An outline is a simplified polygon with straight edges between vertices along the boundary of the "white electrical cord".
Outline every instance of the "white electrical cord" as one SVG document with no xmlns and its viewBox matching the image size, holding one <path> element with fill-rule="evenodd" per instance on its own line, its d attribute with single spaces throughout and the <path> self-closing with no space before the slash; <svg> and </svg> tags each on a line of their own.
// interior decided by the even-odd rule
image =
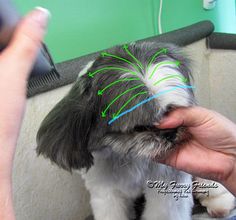
<svg viewBox="0 0 236 220">
<path fill-rule="evenodd" d="M 160 0 L 159 12 L 158 17 L 158 24 L 159 34 L 162 34 L 162 27 L 161 20 L 162 10 L 163 0 Z"/>
</svg>

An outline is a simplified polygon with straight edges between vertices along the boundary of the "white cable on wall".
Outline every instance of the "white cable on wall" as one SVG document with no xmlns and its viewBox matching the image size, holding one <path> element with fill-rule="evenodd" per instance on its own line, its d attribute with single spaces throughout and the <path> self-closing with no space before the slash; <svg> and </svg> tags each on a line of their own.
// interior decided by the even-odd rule
<svg viewBox="0 0 236 220">
<path fill-rule="evenodd" d="M 158 17 L 158 26 L 159 34 L 162 34 L 162 26 L 161 22 L 162 10 L 163 0 L 160 0 L 159 12 Z"/>
<path fill-rule="evenodd" d="M 216 0 L 203 0 L 203 6 L 205 10 L 210 10 L 214 8 L 216 4 Z"/>
</svg>

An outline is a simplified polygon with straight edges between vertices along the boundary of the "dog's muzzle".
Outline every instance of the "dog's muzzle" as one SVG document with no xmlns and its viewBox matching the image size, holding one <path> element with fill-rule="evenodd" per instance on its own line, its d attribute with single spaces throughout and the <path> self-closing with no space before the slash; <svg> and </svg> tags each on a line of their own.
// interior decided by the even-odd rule
<svg viewBox="0 0 236 220">
<path fill-rule="evenodd" d="M 137 126 L 134 128 L 134 132 L 152 132 L 156 134 L 158 136 L 162 137 L 162 138 L 167 140 L 168 141 L 174 141 L 176 138 L 178 130 L 178 128 L 170 129 L 159 129 L 154 126 Z"/>
</svg>

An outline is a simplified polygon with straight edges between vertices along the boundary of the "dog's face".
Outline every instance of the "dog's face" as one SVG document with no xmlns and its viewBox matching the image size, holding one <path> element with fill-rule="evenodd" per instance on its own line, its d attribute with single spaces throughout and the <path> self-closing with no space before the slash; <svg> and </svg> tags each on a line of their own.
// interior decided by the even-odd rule
<svg viewBox="0 0 236 220">
<path fill-rule="evenodd" d="M 153 124 L 161 120 L 164 115 L 173 108 L 180 106 L 189 106 L 194 105 L 194 98 L 190 83 L 190 71 L 188 67 L 188 60 L 182 56 L 180 50 L 172 45 L 167 45 L 146 43 L 144 44 L 134 44 L 116 47 L 111 51 L 102 53 L 93 63 L 84 75 L 80 76 L 67 96 L 62 99 L 47 116 L 42 123 L 37 136 L 37 152 L 49 158 L 63 168 L 69 170 L 73 169 L 88 168 L 93 164 L 93 158 L 91 152 L 100 150 L 105 148 L 109 148 L 118 153 L 126 155 L 150 158 L 153 157 L 162 157 L 180 141 L 183 133 L 182 128 L 167 130 L 159 130 Z"/>
</svg>

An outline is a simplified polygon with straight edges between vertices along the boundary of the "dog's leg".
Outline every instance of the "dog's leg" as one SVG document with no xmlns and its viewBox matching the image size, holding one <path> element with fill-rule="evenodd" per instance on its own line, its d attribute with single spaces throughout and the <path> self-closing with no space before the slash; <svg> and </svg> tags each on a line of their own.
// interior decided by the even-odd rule
<svg viewBox="0 0 236 220">
<path fill-rule="evenodd" d="M 137 192 L 133 189 L 129 187 L 125 187 L 126 180 L 122 175 L 118 179 L 118 175 L 114 169 L 110 158 L 103 158 L 105 152 L 101 158 L 98 158 L 98 152 L 94 157 L 95 165 L 86 172 L 82 173 L 82 177 L 84 178 L 86 187 L 90 193 L 90 201 L 92 208 L 95 220 L 129 220 L 134 219 L 133 199 L 137 197 Z M 125 170 L 125 165 L 124 168 L 124 172 L 121 173 L 126 177 Z"/>
<path fill-rule="evenodd" d="M 174 194 L 170 195 L 161 195 L 154 191 L 157 189 L 147 189 L 145 193 L 146 199 L 146 205 L 142 220 L 165 220 L 169 219 L 182 220 L 191 220 L 192 197 L 190 193 L 189 195 L 190 198 L 180 198 L 176 201 L 174 197 L 173 198 Z"/>
<path fill-rule="evenodd" d="M 146 206 L 144 211 L 142 220 L 167 220 L 171 219 L 180 220 L 190 220 L 193 203 L 191 187 L 192 185 L 192 179 L 190 175 L 183 172 L 180 172 L 164 165 L 158 164 L 154 164 L 152 167 L 152 172 L 150 176 L 151 177 L 147 182 L 145 189 Z"/>
<path fill-rule="evenodd" d="M 91 204 L 95 220 L 130 220 L 129 216 L 130 216 L 130 206 L 131 208 L 130 200 L 121 192 L 117 190 L 111 188 L 109 189 L 105 186 L 96 190 L 90 191 L 91 199 Z"/>
</svg>

